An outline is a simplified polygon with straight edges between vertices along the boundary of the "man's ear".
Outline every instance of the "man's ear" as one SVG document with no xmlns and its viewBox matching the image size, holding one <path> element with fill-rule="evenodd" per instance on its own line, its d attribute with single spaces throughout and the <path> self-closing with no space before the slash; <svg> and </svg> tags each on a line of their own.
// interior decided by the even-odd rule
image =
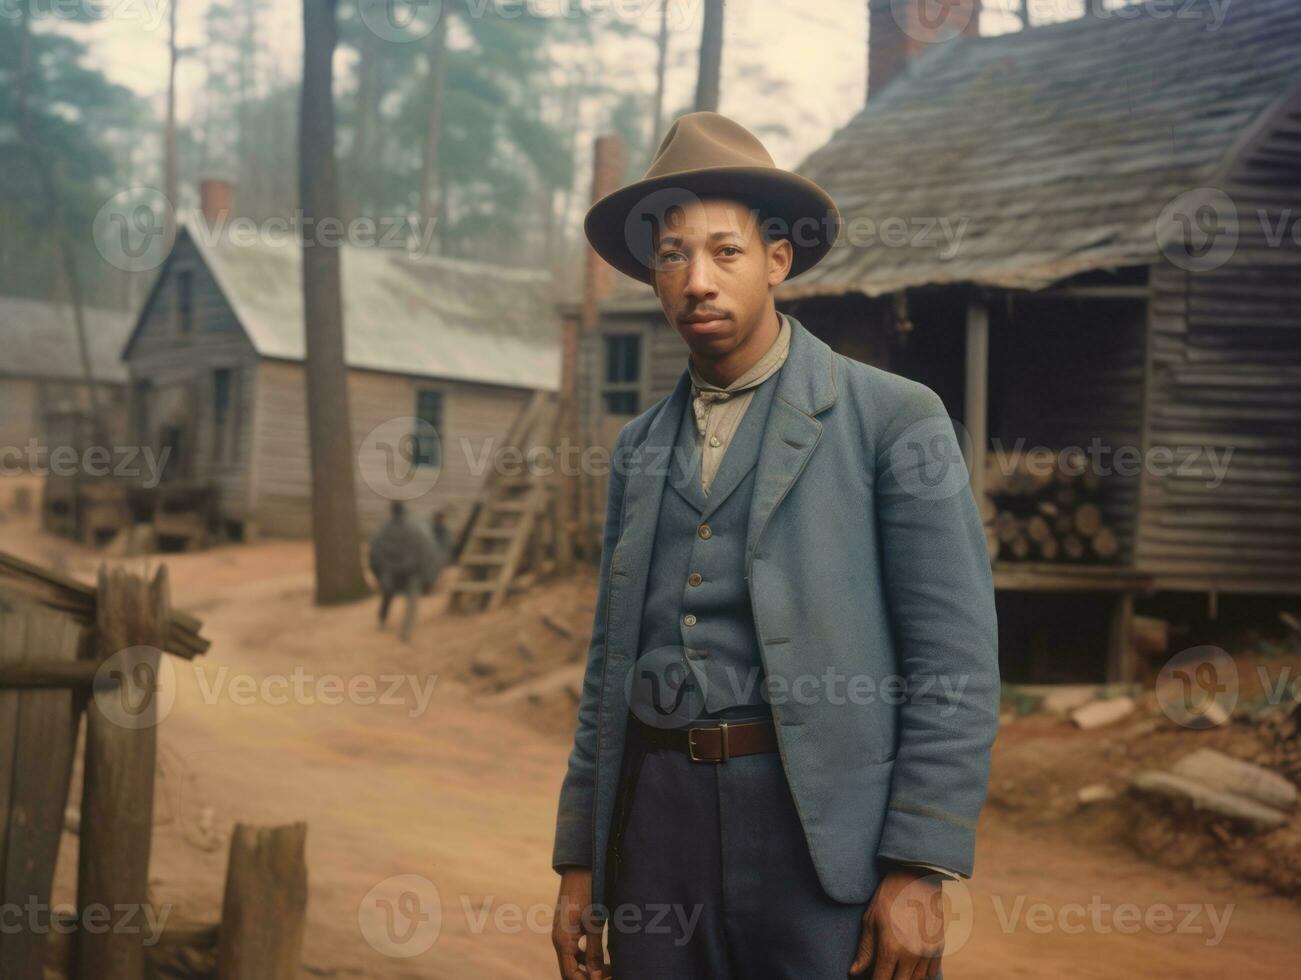
<svg viewBox="0 0 1301 980">
<path fill-rule="evenodd" d="M 767 247 L 768 259 L 768 281 L 771 286 L 775 286 L 781 283 L 789 276 L 793 263 L 793 246 L 789 239 L 781 238 Z"/>
</svg>

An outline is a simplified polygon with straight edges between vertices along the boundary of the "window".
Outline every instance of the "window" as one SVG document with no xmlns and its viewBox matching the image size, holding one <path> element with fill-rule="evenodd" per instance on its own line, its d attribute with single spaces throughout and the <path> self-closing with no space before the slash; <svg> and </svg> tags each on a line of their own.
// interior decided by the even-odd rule
<svg viewBox="0 0 1301 980">
<path fill-rule="evenodd" d="M 602 394 L 606 413 L 618 415 L 635 415 L 640 411 L 641 397 L 641 359 L 642 337 L 638 334 L 607 334 L 605 338 L 605 367 Z"/>
<path fill-rule="evenodd" d="M 419 421 L 416 427 L 413 460 L 414 465 L 436 467 L 441 466 L 441 436 L 443 420 L 443 392 L 425 390 L 417 392 L 415 416 Z"/>
<path fill-rule="evenodd" d="M 232 371 L 228 368 L 218 368 L 213 371 L 213 433 L 212 452 L 214 460 L 225 460 L 229 458 L 230 428 L 228 421 L 230 413 L 232 378 Z"/>
<path fill-rule="evenodd" d="M 192 270 L 184 270 L 177 273 L 177 303 L 178 325 L 181 333 L 189 333 L 193 325 L 193 284 L 194 274 Z"/>
</svg>

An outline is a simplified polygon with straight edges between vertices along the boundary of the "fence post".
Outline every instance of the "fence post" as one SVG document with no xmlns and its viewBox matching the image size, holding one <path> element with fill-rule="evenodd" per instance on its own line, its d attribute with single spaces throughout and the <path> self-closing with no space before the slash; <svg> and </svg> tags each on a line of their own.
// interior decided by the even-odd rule
<svg viewBox="0 0 1301 980">
<path fill-rule="evenodd" d="M 100 689 L 88 703 L 78 878 L 78 904 L 81 918 L 75 946 L 73 980 L 138 980 L 143 974 L 143 931 L 139 927 L 148 898 L 148 879 L 156 756 L 159 664 L 169 631 L 170 611 L 166 568 L 159 568 L 152 581 L 122 569 L 101 569 L 99 574 L 96 631 L 97 654 L 118 683 L 114 687 Z M 132 932 L 115 928 L 127 909 L 137 927 Z"/>
<path fill-rule="evenodd" d="M 298 978 L 307 904 L 307 876 L 305 858 L 306 823 L 300 822 L 285 826 L 265 829 L 237 823 L 232 835 L 219 938 L 216 980 L 294 980 Z"/>
</svg>

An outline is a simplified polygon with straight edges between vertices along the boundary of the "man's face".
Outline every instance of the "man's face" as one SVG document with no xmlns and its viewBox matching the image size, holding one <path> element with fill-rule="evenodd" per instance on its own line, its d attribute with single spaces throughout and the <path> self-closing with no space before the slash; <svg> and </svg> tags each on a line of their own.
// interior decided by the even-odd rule
<svg viewBox="0 0 1301 980">
<path fill-rule="evenodd" d="M 665 315 L 695 354 L 716 359 L 739 347 L 760 324 L 770 305 L 770 289 L 785 279 L 791 267 L 792 247 L 785 239 L 766 245 L 762 240 L 758 216 L 744 203 L 724 198 L 705 198 L 671 210 L 655 240 L 655 291 Z"/>
</svg>

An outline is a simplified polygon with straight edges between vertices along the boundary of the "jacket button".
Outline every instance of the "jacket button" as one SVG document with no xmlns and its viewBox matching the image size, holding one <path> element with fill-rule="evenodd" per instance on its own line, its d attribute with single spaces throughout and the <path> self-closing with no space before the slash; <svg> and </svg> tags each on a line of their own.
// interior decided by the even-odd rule
<svg viewBox="0 0 1301 980">
<path fill-rule="evenodd" d="M 709 539 L 712 535 L 712 530 L 708 524 L 701 524 L 698 528 L 698 534 L 701 539 Z"/>
<path fill-rule="evenodd" d="M 687 626 L 693 626 L 697 623 L 697 618 L 694 614 L 688 613 L 683 616 L 683 623 Z"/>
<path fill-rule="evenodd" d="M 698 586 L 702 583 L 703 579 L 702 575 L 697 572 L 692 572 L 688 578 L 688 584 L 693 587 Z"/>
</svg>

